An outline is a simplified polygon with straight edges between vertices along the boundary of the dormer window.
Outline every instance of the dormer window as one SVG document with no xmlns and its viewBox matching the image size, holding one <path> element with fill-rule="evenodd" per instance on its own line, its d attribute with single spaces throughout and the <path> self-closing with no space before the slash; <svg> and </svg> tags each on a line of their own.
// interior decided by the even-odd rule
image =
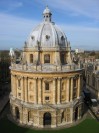
<svg viewBox="0 0 99 133">
<path fill-rule="evenodd" d="M 31 36 L 31 39 L 34 40 L 36 38 L 33 36 Z"/>
<path fill-rule="evenodd" d="M 50 56 L 51 55 L 48 54 L 44 55 L 44 63 L 50 63 Z"/>
<path fill-rule="evenodd" d="M 45 36 L 47 41 L 48 40 L 50 39 L 50 36 L 48 35 Z"/>
<path fill-rule="evenodd" d="M 64 36 L 61 36 L 61 40 L 63 41 L 64 40 Z"/>
</svg>

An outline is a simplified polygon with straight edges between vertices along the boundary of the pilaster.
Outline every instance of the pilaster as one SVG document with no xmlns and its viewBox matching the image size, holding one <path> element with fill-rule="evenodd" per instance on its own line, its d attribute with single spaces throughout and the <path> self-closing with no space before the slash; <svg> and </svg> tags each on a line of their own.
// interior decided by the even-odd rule
<svg viewBox="0 0 99 133">
<path fill-rule="evenodd" d="M 78 79 L 77 92 L 77 97 L 79 100 L 80 95 L 81 83 L 81 76 L 79 75 Z"/>
<path fill-rule="evenodd" d="M 69 98 L 70 88 L 70 78 L 67 78 L 67 82 L 66 93 L 66 102 L 69 102 Z"/>
<path fill-rule="evenodd" d="M 35 76 L 34 81 L 34 103 L 37 104 L 37 96 L 38 98 L 37 93 L 37 78 Z"/>
<path fill-rule="evenodd" d="M 71 86 L 70 97 L 70 102 L 72 102 L 73 98 L 73 77 L 71 77 L 71 84 L 70 88 Z"/>
<path fill-rule="evenodd" d="M 26 76 L 24 79 L 25 84 L 24 88 L 25 86 L 25 100 L 27 103 L 28 99 L 28 78 Z"/>
</svg>

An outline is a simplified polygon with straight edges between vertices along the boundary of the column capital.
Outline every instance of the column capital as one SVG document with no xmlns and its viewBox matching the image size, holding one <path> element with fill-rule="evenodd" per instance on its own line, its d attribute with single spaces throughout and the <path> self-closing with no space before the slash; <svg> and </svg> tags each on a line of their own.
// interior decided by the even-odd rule
<svg viewBox="0 0 99 133">
<path fill-rule="evenodd" d="M 58 80 L 61 80 L 62 78 L 63 77 L 58 77 Z"/>
</svg>

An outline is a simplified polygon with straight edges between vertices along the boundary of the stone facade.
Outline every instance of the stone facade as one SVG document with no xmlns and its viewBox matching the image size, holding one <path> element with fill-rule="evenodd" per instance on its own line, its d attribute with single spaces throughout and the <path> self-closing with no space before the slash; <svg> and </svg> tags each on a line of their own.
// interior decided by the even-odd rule
<svg viewBox="0 0 99 133">
<path fill-rule="evenodd" d="M 87 64 L 86 67 L 86 86 L 91 93 L 93 95 L 91 96 L 97 99 L 99 99 L 99 63 L 98 62 L 94 62 L 94 63 Z"/>
<path fill-rule="evenodd" d="M 52 14 L 48 8 L 47 6 L 43 14 L 44 18 L 44 22 L 36 29 L 33 30 L 32 37 L 32 42 L 37 36 L 37 31 L 38 29 L 38 34 L 41 33 L 38 38 L 39 40 L 35 44 L 31 42 L 31 39 L 26 43 L 23 51 L 21 59 L 19 64 L 16 64 L 12 58 L 11 69 L 11 85 L 10 102 L 12 115 L 15 120 L 22 124 L 27 125 L 31 125 L 34 127 L 42 128 L 48 126 L 52 128 L 65 125 L 70 124 L 79 119 L 82 117 L 83 109 L 83 102 L 81 97 L 81 93 L 83 85 L 83 73 L 81 68 L 80 65 L 76 65 L 72 62 L 71 51 L 70 43 L 68 42 L 66 37 L 64 33 L 54 26 L 52 22 L 51 21 L 51 16 Z M 45 35 L 46 39 L 47 39 L 51 40 L 49 42 L 41 39 L 42 38 L 44 38 Z M 50 36 L 49 31 L 53 32 L 53 36 Z M 46 34 L 43 31 L 45 26 Z M 57 35 L 61 35 L 60 39 L 60 36 Z"/>
</svg>

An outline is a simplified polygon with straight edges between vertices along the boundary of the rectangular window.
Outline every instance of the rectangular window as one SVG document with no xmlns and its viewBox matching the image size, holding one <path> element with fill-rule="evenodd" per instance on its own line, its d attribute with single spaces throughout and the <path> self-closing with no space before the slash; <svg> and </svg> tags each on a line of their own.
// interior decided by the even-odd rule
<svg viewBox="0 0 99 133">
<path fill-rule="evenodd" d="M 49 83 L 46 82 L 45 85 L 45 90 L 49 90 Z"/>
<path fill-rule="evenodd" d="M 21 93 L 18 93 L 18 96 L 21 97 Z"/>
<path fill-rule="evenodd" d="M 50 63 L 50 56 L 51 55 L 48 54 L 44 55 L 44 63 Z"/>
<path fill-rule="evenodd" d="M 47 96 L 46 95 L 45 100 L 49 100 L 49 97 Z"/>
<path fill-rule="evenodd" d="M 33 63 L 33 54 L 30 54 L 30 63 Z"/>
<path fill-rule="evenodd" d="M 73 79 L 73 84 L 75 88 L 76 86 L 76 79 Z"/>
</svg>

